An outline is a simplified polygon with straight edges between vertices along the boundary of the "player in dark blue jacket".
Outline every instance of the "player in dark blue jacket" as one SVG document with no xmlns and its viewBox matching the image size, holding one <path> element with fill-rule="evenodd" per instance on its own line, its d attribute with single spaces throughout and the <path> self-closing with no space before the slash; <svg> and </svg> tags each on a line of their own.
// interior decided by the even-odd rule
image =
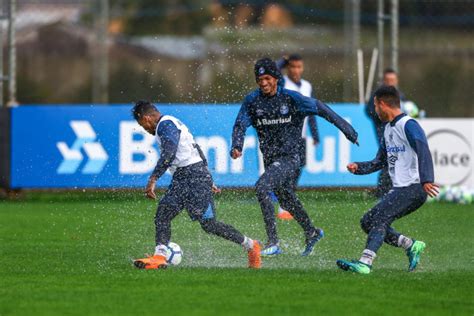
<svg viewBox="0 0 474 316">
<path fill-rule="evenodd" d="M 245 97 L 233 128 L 231 156 L 236 159 L 242 156 L 246 130 L 251 124 L 257 131 L 261 151 L 263 156 L 265 171 L 256 183 L 257 197 L 261 207 L 268 237 L 268 242 L 261 255 L 275 255 L 281 253 L 276 227 L 274 209 L 268 193 L 275 192 L 282 207 L 290 212 L 304 230 L 306 239 L 306 246 L 302 255 L 306 256 L 311 253 L 315 245 L 323 236 L 323 230 L 315 228 L 294 191 L 294 180 L 298 175 L 300 164 L 299 143 L 302 136 L 302 130 L 305 117 L 311 115 L 317 115 L 322 117 L 339 128 L 351 142 L 357 143 L 357 133 L 352 126 L 321 101 L 306 97 L 297 92 L 285 89 L 277 84 L 282 77 L 275 63 L 270 58 L 263 58 L 255 64 L 254 71 L 259 88 Z"/>
</svg>

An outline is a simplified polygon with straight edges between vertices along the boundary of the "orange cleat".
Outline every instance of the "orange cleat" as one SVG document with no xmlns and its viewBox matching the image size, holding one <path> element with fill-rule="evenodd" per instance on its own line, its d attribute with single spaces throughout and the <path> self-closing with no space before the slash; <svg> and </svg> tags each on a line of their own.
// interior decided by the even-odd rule
<svg viewBox="0 0 474 316">
<path fill-rule="evenodd" d="M 133 262 L 135 266 L 136 267 L 140 269 L 163 269 L 167 268 L 167 264 L 166 259 L 164 256 L 158 255 L 153 255 L 155 256 L 150 256 L 146 258 L 142 259 L 137 259 Z"/>
<path fill-rule="evenodd" d="M 254 240 L 253 247 L 252 249 L 248 250 L 248 267 L 254 269 L 260 269 L 261 267 L 261 249 L 260 244 L 258 241 Z"/>
<path fill-rule="evenodd" d="M 288 211 L 284 210 L 280 210 L 277 215 L 278 218 L 282 220 L 293 220 L 293 217 Z"/>
</svg>

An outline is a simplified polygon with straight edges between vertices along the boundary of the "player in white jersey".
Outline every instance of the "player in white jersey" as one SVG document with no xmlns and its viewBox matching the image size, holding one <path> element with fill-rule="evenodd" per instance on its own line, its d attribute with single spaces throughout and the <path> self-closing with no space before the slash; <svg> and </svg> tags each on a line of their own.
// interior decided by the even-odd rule
<svg viewBox="0 0 474 316">
<path fill-rule="evenodd" d="M 284 57 L 277 61 L 277 67 L 281 70 L 286 67 L 286 73 L 283 77 L 284 88 L 290 90 L 299 92 L 304 96 L 314 98 L 312 84 L 304 79 L 302 77 L 304 70 L 304 62 L 302 57 L 298 54 L 292 54 Z M 305 118 L 301 138 L 298 145 L 300 150 L 300 156 L 301 166 L 299 170 L 299 173 L 295 179 L 295 189 L 297 185 L 303 168 L 306 163 L 306 144 L 307 130 L 309 125 L 310 131 L 314 145 L 318 145 L 320 141 L 318 131 L 316 118 L 313 114 Z M 289 220 L 293 219 L 290 213 L 279 206 L 277 218 L 284 220 Z"/>
<path fill-rule="evenodd" d="M 155 135 L 160 149 L 160 157 L 149 179 L 145 192 L 148 198 L 156 200 L 155 188 L 156 182 L 168 169 L 172 174 L 172 181 L 166 192 L 159 202 L 155 218 L 156 234 L 156 246 L 154 255 L 147 258 L 134 260 L 134 264 L 137 268 L 146 269 L 159 269 L 167 266 L 166 259 L 166 251 L 171 235 L 171 221 L 185 208 L 192 220 L 197 220 L 205 232 L 218 236 L 243 246 L 248 252 L 249 268 L 260 268 L 261 264 L 259 243 L 245 236 L 233 227 L 216 220 L 213 198 L 212 194 L 218 190 L 213 183 L 211 175 L 207 167 L 207 162 L 205 157 L 186 126 L 177 118 L 167 115 L 162 115 L 154 105 L 147 101 L 138 101 L 132 111 L 134 118 L 148 133 Z"/>
<path fill-rule="evenodd" d="M 428 195 L 432 197 L 437 196 L 439 188 L 434 182 L 434 175 L 433 164 L 426 137 L 418 122 L 404 114 L 400 108 L 400 97 L 396 88 L 392 86 L 382 86 L 374 93 L 375 110 L 381 121 L 385 123 L 382 143 L 375 159 L 367 162 L 350 163 L 346 168 L 353 174 L 366 174 L 374 172 L 388 166 L 389 174 L 393 183 L 393 188 L 368 212 L 361 218 L 361 227 L 368 235 L 366 246 L 359 261 L 338 260 L 337 265 L 343 270 L 366 274 L 370 273 L 373 261 L 377 252 L 384 242 L 390 245 L 403 248 L 406 252 L 409 260 L 409 271 L 413 271 L 419 262 L 421 254 L 426 246 L 424 242 L 412 239 L 397 232 L 390 226 L 394 221 L 411 213 L 421 207 L 425 202 Z"/>
</svg>

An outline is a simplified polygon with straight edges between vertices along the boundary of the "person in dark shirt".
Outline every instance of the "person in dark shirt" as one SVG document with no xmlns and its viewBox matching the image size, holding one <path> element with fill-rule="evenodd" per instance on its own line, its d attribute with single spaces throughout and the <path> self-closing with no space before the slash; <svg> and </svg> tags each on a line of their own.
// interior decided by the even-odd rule
<svg viewBox="0 0 474 316">
<path fill-rule="evenodd" d="M 256 189 L 257 197 L 261 207 L 268 237 L 268 242 L 262 251 L 262 255 L 275 255 L 281 253 L 276 227 L 274 210 L 269 193 L 274 192 L 283 208 L 289 211 L 305 232 L 306 246 L 302 255 L 306 256 L 311 253 L 315 245 L 324 235 L 320 228 L 315 228 L 294 191 L 294 184 L 301 165 L 299 143 L 301 139 L 303 124 L 306 117 L 310 115 L 319 115 L 340 129 L 347 139 L 357 144 L 357 133 L 352 126 L 325 104 L 317 99 L 306 97 L 297 92 L 285 89 L 278 83 L 282 76 L 274 61 L 268 58 L 263 58 L 256 62 L 254 69 L 256 80 L 259 88 L 246 96 L 233 126 L 231 157 L 235 160 L 243 155 L 244 139 L 247 128 L 251 125 L 256 129 L 265 167 L 265 171 L 256 183 Z"/>
</svg>

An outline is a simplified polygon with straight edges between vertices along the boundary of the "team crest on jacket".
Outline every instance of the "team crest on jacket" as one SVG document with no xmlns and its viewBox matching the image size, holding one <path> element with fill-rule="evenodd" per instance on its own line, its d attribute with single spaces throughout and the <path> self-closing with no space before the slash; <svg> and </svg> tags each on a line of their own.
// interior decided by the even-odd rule
<svg viewBox="0 0 474 316">
<path fill-rule="evenodd" d="M 289 110 L 288 106 L 286 105 L 282 105 L 280 108 L 280 112 L 283 116 L 284 115 L 288 114 Z"/>
</svg>

